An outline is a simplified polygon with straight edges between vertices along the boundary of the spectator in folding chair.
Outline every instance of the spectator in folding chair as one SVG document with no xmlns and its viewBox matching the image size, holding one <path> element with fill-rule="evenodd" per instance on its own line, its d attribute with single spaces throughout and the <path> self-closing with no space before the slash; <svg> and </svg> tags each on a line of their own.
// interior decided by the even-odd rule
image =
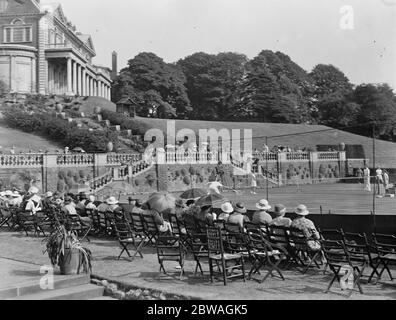
<svg viewBox="0 0 396 320">
<path fill-rule="evenodd" d="M 300 205 L 295 209 L 295 214 L 297 214 L 297 218 L 292 221 L 291 227 L 301 230 L 307 238 L 311 238 L 313 240 L 307 240 L 307 244 L 311 250 L 320 250 L 321 248 L 319 240 L 320 240 L 320 236 L 313 222 L 305 217 L 310 213 L 305 205 Z"/>
<path fill-rule="evenodd" d="M 269 224 L 269 226 L 280 226 L 289 228 L 291 226 L 292 222 L 292 220 L 288 218 L 285 217 L 286 212 L 286 208 L 285 206 L 281 204 L 277 204 L 274 208 L 274 213 L 275 217 Z"/>
<path fill-rule="evenodd" d="M 163 234 L 172 234 L 171 222 L 164 220 L 162 215 L 156 210 L 154 210 L 148 209 L 143 212 L 143 216 L 151 216 L 155 219 L 154 220 L 158 227 L 158 230 Z"/>
<path fill-rule="evenodd" d="M 187 209 L 182 199 L 177 199 L 175 202 L 175 208 L 174 212 L 180 224 L 180 232 L 183 234 L 187 234 L 187 232 L 184 223 L 184 217 L 186 213 Z"/>
<path fill-rule="evenodd" d="M 74 216 L 79 215 L 76 209 L 76 205 L 73 200 L 70 196 L 66 196 L 64 201 L 64 205 L 62 209 L 65 215 L 70 215 Z M 80 220 L 84 227 L 91 227 L 92 225 L 92 220 L 88 217 L 81 217 L 80 215 Z"/>
<path fill-rule="evenodd" d="M 256 204 L 256 208 L 259 210 L 253 214 L 252 221 L 253 223 L 263 225 L 268 225 L 272 220 L 272 216 L 267 212 L 273 207 L 271 207 L 266 199 L 262 199 Z"/>
<path fill-rule="evenodd" d="M 5 205 L 6 208 L 7 206 L 7 209 L 10 205 L 10 203 L 13 197 L 13 192 L 10 190 L 6 190 L 3 198 L 4 199 L 3 201 Z"/>
<path fill-rule="evenodd" d="M 229 216 L 228 223 L 231 224 L 239 225 L 242 231 L 244 228 L 244 223 L 246 222 L 250 222 L 250 220 L 248 216 L 246 215 L 247 211 L 247 210 L 244 204 L 242 203 L 237 203 L 234 207 L 234 212 Z"/>
<path fill-rule="evenodd" d="M 43 200 L 42 201 L 43 209 L 45 210 L 49 210 L 54 203 L 54 197 L 52 192 L 50 191 L 48 191 L 45 195 Z"/>
<path fill-rule="evenodd" d="M 12 207 L 20 207 L 21 203 L 22 205 L 23 198 L 18 191 L 14 191 L 12 197 L 12 198 L 9 202 L 9 206 Z"/>
<path fill-rule="evenodd" d="M 222 204 L 221 208 L 222 212 L 219 215 L 217 219 L 217 220 L 222 221 L 224 221 L 224 223 L 227 223 L 229 219 L 230 215 L 234 210 L 234 209 L 231 203 L 229 202 L 225 202 L 227 203 Z"/>
<path fill-rule="evenodd" d="M 197 210 L 195 213 L 195 217 L 197 221 L 207 225 L 212 226 L 214 225 L 214 218 L 211 212 L 212 210 L 212 206 L 208 205 L 201 207 L 199 211 Z"/>
<path fill-rule="evenodd" d="M 37 194 L 39 193 L 39 189 L 38 188 L 33 186 L 33 187 L 30 188 L 27 195 L 28 198 L 27 203 L 25 209 L 25 211 L 29 212 L 34 215 L 36 215 L 36 213 L 42 211 L 42 202 L 41 197 Z"/>
<path fill-rule="evenodd" d="M 77 210 L 80 214 L 80 216 L 86 216 L 86 206 L 89 201 L 88 198 L 87 194 L 83 193 L 80 193 L 78 197 L 79 197 L 79 200 L 77 204 L 76 203 L 76 208 Z"/>
<path fill-rule="evenodd" d="M 96 200 L 95 196 L 91 195 L 88 197 L 88 201 L 86 205 L 85 206 L 86 209 L 91 210 L 96 210 L 97 208 L 95 204 L 95 200 Z"/>
</svg>

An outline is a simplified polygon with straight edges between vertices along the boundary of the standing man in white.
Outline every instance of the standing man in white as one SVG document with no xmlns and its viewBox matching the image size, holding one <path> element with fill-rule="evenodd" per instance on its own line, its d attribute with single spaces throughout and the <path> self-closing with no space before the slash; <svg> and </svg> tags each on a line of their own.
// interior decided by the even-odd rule
<svg viewBox="0 0 396 320">
<path fill-rule="evenodd" d="M 364 181 L 364 190 L 367 191 L 371 192 L 370 174 L 370 170 L 367 165 L 366 165 L 363 171 Z"/>
<path fill-rule="evenodd" d="M 379 166 L 376 171 L 376 183 L 377 191 L 378 195 L 381 195 L 381 187 L 383 184 L 383 172 L 381 168 Z"/>
</svg>

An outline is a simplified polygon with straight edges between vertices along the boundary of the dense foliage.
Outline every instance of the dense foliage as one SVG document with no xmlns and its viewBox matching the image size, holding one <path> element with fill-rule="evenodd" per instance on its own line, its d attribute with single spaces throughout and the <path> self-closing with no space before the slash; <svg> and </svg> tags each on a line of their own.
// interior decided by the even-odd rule
<svg viewBox="0 0 396 320">
<path fill-rule="evenodd" d="M 71 149 L 79 147 L 83 148 L 87 152 L 106 152 L 107 144 L 111 141 L 115 147 L 118 143 L 118 139 L 116 134 L 112 132 L 98 131 L 92 132 L 86 129 L 77 128 L 76 124 L 71 123 L 71 124 L 61 119 L 56 118 L 54 115 L 46 113 L 34 113 L 34 116 L 22 108 L 8 108 L 3 111 L 5 122 L 11 127 L 19 129 L 29 133 L 38 133 L 43 135 L 51 140 L 59 142 L 63 145 L 67 146 Z"/>
<path fill-rule="evenodd" d="M 264 50 L 250 60 L 244 55 L 236 53 L 221 53 L 216 55 L 199 52 L 180 60 L 175 64 L 165 63 L 162 59 L 151 53 L 141 53 L 129 61 L 127 68 L 123 69 L 114 84 L 114 101 L 124 97 L 130 97 L 138 104 L 137 115 L 147 117 L 186 119 L 246 121 L 306 124 L 322 124 L 365 135 L 372 135 L 372 125 L 377 126 L 376 135 L 384 139 L 396 141 L 393 128 L 396 123 L 396 98 L 390 87 L 385 84 L 362 84 L 355 87 L 341 70 L 332 65 L 319 64 L 309 73 L 283 53 Z"/>
<path fill-rule="evenodd" d="M 103 110 L 102 109 L 101 114 L 104 120 L 108 120 L 114 125 L 120 125 L 122 130 L 131 130 L 133 135 L 139 135 L 144 136 L 146 132 L 150 129 L 148 126 L 141 122 L 137 120 L 132 118 L 128 118 L 123 115 L 119 113 L 107 110 Z"/>
</svg>

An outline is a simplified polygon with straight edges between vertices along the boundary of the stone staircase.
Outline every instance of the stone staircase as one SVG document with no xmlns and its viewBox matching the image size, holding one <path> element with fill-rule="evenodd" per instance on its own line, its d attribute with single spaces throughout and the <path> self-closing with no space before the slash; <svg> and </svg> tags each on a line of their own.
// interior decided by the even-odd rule
<svg viewBox="0 0 396 320">
<path fill-rule="evenodd" d="M 91 284 L 90 275 L 79 275 L 67 276 L 55 275 L 54 278 L 53 289 L 49 290 L 43 290 L 40 286 L 40 279 L 19 284 L 12 287 L 0 289 L 0 300 L 116 300 L 110 297 L 104 296 L 104 288 L 93 284 Z"/>
</svg>

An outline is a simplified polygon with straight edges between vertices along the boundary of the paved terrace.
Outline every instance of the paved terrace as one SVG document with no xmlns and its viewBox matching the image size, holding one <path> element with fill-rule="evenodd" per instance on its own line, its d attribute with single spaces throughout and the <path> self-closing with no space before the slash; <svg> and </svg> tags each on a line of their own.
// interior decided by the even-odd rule
<svg viewBox="0 0 396 320">
<path fill-rule="evenodd" d="M 132 262 L 125 259 L 119 261 L 115 260 L 120 251 L 117 241 L 102 239 L 91 239 L 91 243 L 85 243 L 92 251 L 94 256 L 93 267 L 93 273 L 99 276 L 134 286 L 159 290 L 178 295 L 189 296 L 196 299 L 255 300 L 342 300 L 350 299 L 355 300 L 391 300 L 396 299 L 396 282 L 391 282 L 386 277 L 378 284 L 367 284 L 363 281 L 364 296 L 355 291 L 351 298 L 347 298 L 347 293 L 342 291 L 337 283 L 328 295 L 323 293 L 331 278 L 331 273 L 324 274 L 314 269 L 304 275 L 296 270 L 284 271 L 285 281 L 275 278 L 270 278 L 263 284 L 251 280 L 244 283 L 240 280 L 233 281 L 225 288 L 221 282 L 210 283 L 207 271 L 204 276 L 194 277 L 195 262 L 189 257 L 186 262 L 186 274 L 181 282 L 178 278 L 179 271 L 172 262 L 166 264 L 169 275 L 159 274 L 159 266 L 155 250 L 149 247 L 144 249 L 144 259 L 136 257 Z M 0 288 L 2 288 L 29 280 L 38 279 L 40 266 L 49 264 L 47 256 L 43 255 L 44 246 L 41 238 L 27 237 L 21 233 L 13 233 L 0 231 Z M 208 265 L 204 263 L 204 270 L 208 270 Z"/>
</svg>

